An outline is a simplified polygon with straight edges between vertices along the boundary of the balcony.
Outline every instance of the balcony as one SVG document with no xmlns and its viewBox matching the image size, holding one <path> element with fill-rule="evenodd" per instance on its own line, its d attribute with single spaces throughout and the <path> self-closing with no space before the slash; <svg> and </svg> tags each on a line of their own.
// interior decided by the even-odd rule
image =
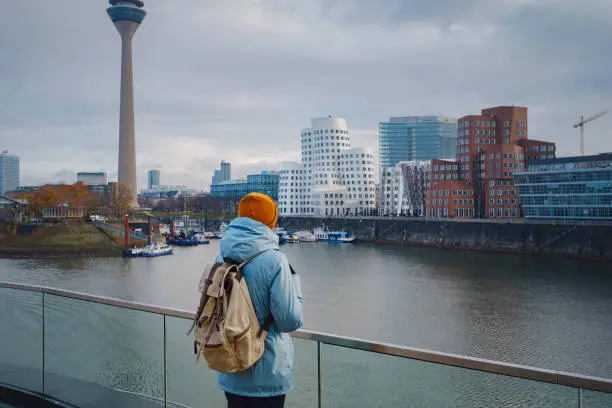
<svg viewBox="0 0 612 408">
<path fill-rule="evenodd" d="M 216 374 L 206 368 L 205 361 L 195 364 L 192 338 L 186 335 L 192 319 L 191 312 L 55 289 L 20 284 L 0 283 L 0 406 L 131 407 L 225 407 L 225 398 L 216 385 Z M 293 333 L 296 358 L 295 388 L 287 400 L 287 407 L 423 407 L 493 407 L 612 408 L 612 381 L 448 354 L 382 344 L 306 331 Z M 26 402 L 32 398 L 42 399 L 36 405 Z"/>
</svg>

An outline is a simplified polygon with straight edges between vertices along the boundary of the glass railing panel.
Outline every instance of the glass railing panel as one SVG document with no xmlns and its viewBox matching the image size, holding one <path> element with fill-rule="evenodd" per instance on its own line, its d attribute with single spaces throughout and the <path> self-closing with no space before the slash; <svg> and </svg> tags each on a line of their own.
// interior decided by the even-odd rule
<svg viewBox="0 0 612 408">
<path fill-rule="evenodd" d="M 578 408 L 579 390 L 568 387 L 431 363 L 323 344 L 321 348 L 321 370 L 323 386 L 323 407 L 384 408 L 413 406 L 423 408 L 431 408 L 460 407 L 464 408 L 495 407 L 566 408 Z"/>
<path fill-rule="evenodd" d="M 217 386 L 217 377 L 216 373 L 208 369 L 206 362 L 202 357 L 196 365 L 193 349 L 193 334 L 187 335 L 192 321 L 186 319 L 166 316 L 167 358 L 167 398 L 170 406 L 209 407 L 223 407 L 228 405 L 224 395 Z"/>
<path fill-rule="evenodd" d="M 295 377 L 294 388 L 287 397 L 286 407 L 291 408 L 312 408 L 318 406 L 318 396 L 317 341 L 298 339 L 292 339 L 294 346 L 294 365 Z"/>
<path fill-rule="evenodd" d="M 42 392 L 43 388 L 43 326 L 42 293 L 5 288 L 0 288 L 0 383 L 2 383 L 36 392 Z"/>
<path fill-rule="evenodd" d="M 582 390 L 582 403 L 581 408 L 608 408 L 612 407 L 612 394 L 605 393 L 592 391 L 588 390 Z"/>
<path fill-rule="evenodd" d="M 224 407 L 227 403 L 224 395 L 217 386 L 217 373 L 208 369 L 204 359 L 200 359 L 199 363 L 195 365 L 195 356 L 193 352 L 193 335 L 187 336 L 186 334 L 191 324 L 190 320 L 172 317 L 166 317 L 167 358 L 167 391 L 169 406 L 197 406 Z M 295 354 L 295 383 L 294 390 L 289 394 L 286 406 L 290 408 L 309 408 L 317 406 L 317 342 L 298 339 L 293 339 Z"/>
<path fill-rule="evenodd" d="M 111 407 L 126 406 L 137 407 L 164 406 L 164 315 L 48 295 L 44 295 L 45 359 L 44 392 L 59 400 L 78 406 L 97 407 Z"/>
</svg>

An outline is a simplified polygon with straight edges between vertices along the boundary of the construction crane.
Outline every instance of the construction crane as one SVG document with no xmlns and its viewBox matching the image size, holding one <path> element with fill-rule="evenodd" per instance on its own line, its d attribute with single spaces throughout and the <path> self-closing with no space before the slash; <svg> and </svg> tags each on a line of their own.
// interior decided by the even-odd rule
<svg viewBox="0 0 612 408">
<path fill-rule="evenodd" d="M 594 116 L 584 119 L 584 116 L 581 116 L 581 119 L 579 123 L 574 125 L 574 129 L 580 127 L 580 151 L 581 155 L 584 155 L 584 125 L 605 115 L 609 112 L 608 111 L 604 111 Z"/>
</svg>

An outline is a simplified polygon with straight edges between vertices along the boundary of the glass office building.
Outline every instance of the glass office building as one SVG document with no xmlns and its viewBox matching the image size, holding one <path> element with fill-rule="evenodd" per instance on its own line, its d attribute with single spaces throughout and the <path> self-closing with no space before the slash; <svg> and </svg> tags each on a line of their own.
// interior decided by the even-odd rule
<svg viewBox="0 0 612 408">
<path fill-rule="evenodd" d="M 222 160 L 220 164 L 220 169 L 214 170 L 214 175 L 213 175 L 211 184 L 213 185 L 225 182 L 231 180 L 231 164 Z"/>
<path fill-rule="evenodd" d="M 524 215 L 527 218 L 569 219 L 582 220 L 612 220 L 612 153 L 599 154 L 601 155 L 569 157 L 547 160 L 529 161 L 526 172 L 514 173 L 514 178 L 518 191 Z"/>
<path fill-rule="evenodd" d="M 161 175 L 160 170 L 149 170 L 147 174 L 148 184 L 147 182 L 148 189 L 151 189 L 156 186 L 159 186 L 161 181 Z"/>
<path fill-rule="evenodd" d="M 246 179 L 240 179 L 227 181 L 217 184 L 211 185 L 211 196 L 215 197 L 230 198 L 238 200 L 250 193 L 255 192 L 266 194 L 276 201 L 278 200 L 278 192 L 280 177 L 280 173 L 272 171 L 264 171 L 258 174 L 248 175 Z"/>
<path fill-rule="evenodd" d="M 407 161 L 441 159 L 454 159 L 456 155 L 457 119 L 443 116 L 410 116 L 408 117 L 392 117 L 387 121 L 379 123 L 379 146 L 380 164 L 381 168 L 394 167 L 398 162 Z"/>
<path fill-rule="evenodd" d="M 0 194 L 3 194 L 16 191 L 20 184 L 20 158 L 9 153 L 9 152 L 5 150 L 0 152 Z"/>
</svg>

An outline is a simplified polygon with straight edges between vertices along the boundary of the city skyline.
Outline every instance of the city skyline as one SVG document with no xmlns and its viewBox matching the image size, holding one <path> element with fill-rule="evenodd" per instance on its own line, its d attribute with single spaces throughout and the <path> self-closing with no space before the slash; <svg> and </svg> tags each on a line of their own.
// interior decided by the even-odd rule
<svg viewBox="0 0 612 408">
<path fill-rule="evenodd" d="M 298 160 L 299 145 L 296 138 L 304 118 L 330 114 L 347 118 L 355 145 L 377 147 L 377 124 L 391 116 L 439 114 L 459 117 L 492 105 L 529 106 L 530 135 L 557 143 L 558 156 L 579 154 L 579 131 L 572 127 L 582 113 L 586 116 L 608 109 L 612 84 L 607 74 L 612 66 L 612 56 L 604 52 L 611 25 L 612 5 L 585 2 L 578 11 L 571 0 L 544 4 L 503 2 L 493 14 L 487 2 L 473 0 L 459 7 L 451 2 L 435 11 L 424 1 L 407 8 L 394 0 L 382 6 L 366 0 L 358 10 L 342 1 L 324 9 L 322 1 L 280 9 L 275 1 L 254 2 L 237 0 L 207 4 L 181 0 L 178 6 L 161 3 L 146 4 L 150 14 L 134 50 L 135 78 L 136 127 L 138 132 L 138 188 L 146 186 L 146 169 L 163 166 L 166 183 L 207 186 L 220 159 L 231 161 L 236 176 L 271 168 L 282 168 L 281 162 Z M 29 0 L 8 3 L 0 20 L 1 34 L 20 33 L 5 47 L 8 64 L 0 68 L 3 83 L 0 145 L 22 158 L 22 184 L 75 179 L 77 172 L 86 169 L 105 169 L 111 176 L 116 165 L 116 141 L 119 71 L 116 35 L 109 35 L 108 18 L 102 11 L 107 1 L 85 3 L 67 0 L 62 11 L 50 4 Z M 586 125 L 586 154 L 609 151 L 606 131 L 612 123 L 610 115 Z M 502 86 L 487 85 L 503 77 Z M 224 51 L 229 48 L 237 51 L 228 56 Z"/>
</svg>

